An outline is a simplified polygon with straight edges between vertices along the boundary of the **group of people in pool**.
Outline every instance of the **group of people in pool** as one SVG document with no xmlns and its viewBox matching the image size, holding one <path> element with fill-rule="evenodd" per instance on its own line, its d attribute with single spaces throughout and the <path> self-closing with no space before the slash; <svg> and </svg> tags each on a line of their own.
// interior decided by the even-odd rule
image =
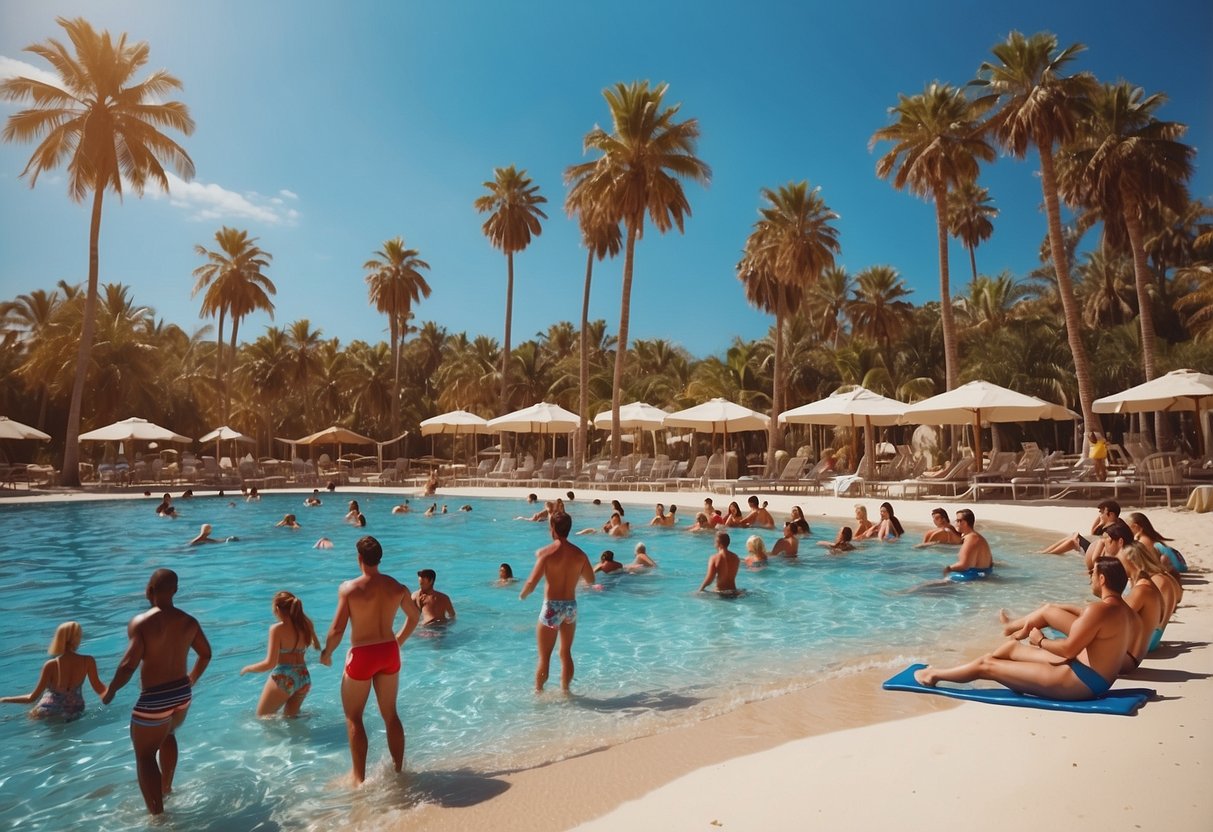
<svg viewBox="0 0 1213 832">
<path fill-rule="evenodd" d="M 1088 536 L 1075 532 L 1044 550 L 1047 554 L 1083 553 L 1091 592 L 1097 600 L 1086 605 L 1048 603 L 1017 619 L 1000 611 L 1003 641 L 994 651 L 956 667 L 939 669 L 928 666 L 914 673 L 918 682 L 932 687 L 940 682 L 966 683 L 981 679 L 996 681 L 1017 692 L 1062 700 L 1082 700 L 1102 697 L 1120 675 L 1133 673 L 1144 659 L 1158 649 L 1183 593 L 1180 575 L 1188 569 L 1183 557 L 1141 512 L 1131 513 L 1127 522 L 1120 517 L 1121 508 L 1114 499 L 1100 502 Z"/>
</svg>

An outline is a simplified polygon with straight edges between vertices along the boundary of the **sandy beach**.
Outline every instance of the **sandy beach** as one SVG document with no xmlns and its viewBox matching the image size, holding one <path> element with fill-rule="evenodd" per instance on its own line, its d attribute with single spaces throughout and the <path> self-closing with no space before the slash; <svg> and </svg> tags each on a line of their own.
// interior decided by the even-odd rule
<svg viewBox="0 0 1213 832">
<path fill-rule="evenodd" d="M 467 773 L 465 786 L 457 776 L 439 804 L 357 818 L 352 829 L 549 830 L 869 829 L 884 825 L 921 830 L 969 818 L 990 830 L 1030 828 L 1204 830 L 1213 825 L 1213 797 L 1206 784 L 1213 767 L 1213 653 L 1208 649 L 1213 617 L 1206 593 L 1211 552 L 1209 516 L 1152 506 L 1146 512 L 1163 533 L 1173 537 L 1192 567 L 1185 581 L 1185 596 L 1159 650 L 1118 687 L 1153 687 L 1159 694 L 1132 717 L 1060 713 L 959 702 L 942 697 L 882 691 L 879 684 L 903 666 L 905 657 L 872 656 L 826 681 L 760 701 L 743 703 L 719 716 L 529 770 Z M 1093 507 L 984 503 L 969 504 L 982 520 L 1018 524 L 1061 534 L 1090 527 Z M 997 644 L 997 622 L 959 622 L 955 632 L 941 633 L 938 651 L 914 659 L 951 665 Z M 778 518 L 800 504 L 809 518 L 847 516 L 856 500 L 778 495 L 765 497 Z M 577 503 L 597 497 L 649 508 L 656 499 L 696 507 L 705 495 L 691 492 L 672 494 L 583 492 Z M 521 497 L 531 489 L 442 489 L 439 500 L 460 496 Z M 899 516 L 919 524 L 934 503 L 893 500 Z M 88 499 L 92 495 L 53 495 L 17 499 Z"/>
</svg>

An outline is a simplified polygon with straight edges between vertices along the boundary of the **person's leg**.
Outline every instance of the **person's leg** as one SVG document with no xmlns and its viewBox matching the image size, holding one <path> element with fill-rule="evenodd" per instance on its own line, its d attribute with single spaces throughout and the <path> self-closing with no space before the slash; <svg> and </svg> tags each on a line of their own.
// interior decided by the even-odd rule
<svg viewBox="0 0 1213 832">
<path fill-rule="evenodd" d="M 171 737 L 172 720 L 166 720 L 163 724 L 152 726 L 142 725 L 132 722 L 130 726 L 130 733 L 136 761 L 138 783 L 149 812 L 154 815 L 160 814 L 164 811 L 163 804 L 163 784 L 162 773 L 157 760 L 157 755 L 167 738 Z"/>
<path fill-rule="evenodd" d="M 537 638 L 538 658 L 535 680 L 535 686 L 536 692 L 541 692 L 549 676 L 551 654 L 557 638 L 557 630 L 537 623 L 536 634 Z"/>
<path fill-rule="evenodd" d="M 567 693 L 574 675 L 574 663 L 572 655 L 572 648 L 576 627 L 576 622 L 566 622 L 561 624 L 559 633 L 560 637 L 560 658 L 562 667 L 561 678 L 561 689 Z"/>
<path fill-rule="evenodd" d="M 1045 554 L 1063 554 L 1072 551 L 1081 551 L 1078 541 L 1078 535 L 1074 534 L 1064 538 L 1051 545 L 1041 552 Z"/>
<path fill-rule="evenodd" d="M 964 683 L 980 680 L 996 681 L 1017 692 L 1058 699 L 1077 700 L 1092 698 L 1091 691 L 1080 681 L 1066 664 L 1049 663 L 1048 658 L 1059 661 L 1057 657 L 1035 648 L 1007 642 L 994 652 L 957 667 L 937 670 L 929 667 L 915 672 L 915 679 L 923 685 L 933 686 L 942 681 Z"/>
<path fill-rule="evenodd" d="M 397 712 L 398 672 L 394 673 L 380 673 L 375 675 L 372 681 L 375 691 L 378 706 L 386 727 L 388 748 L 397 772 L 402 771 L 405 748 L 405 733 Z"/>
<path fill-rule="evenodd" d="M 301 709 L 303 703 L 310 690 L 310 684 L 296 691 L 287 701 L 283 710 L 284 716 L 291 717 L 297 716 Z"/>
<path fill-rule="evenodd" d="M 1074 605 L 1054 604 L 1046 604 L 1029 614 L 1016 619 L 1011 620 L 1005 610 L 1000 610 L 999 616 L 1003 626 L 1003 635 L 1017 639 L 1025 638 L 1033 628 L 1042 629 L 1046 626 L 1068 634 L 1073 622 L 1081 614 L 1082 609 Z"/>
<path fill-rule="evenodd" d="M 372 686 L 370 680 L 355 680 L 343 673 L 341 688 L 343 710 L 345 715 L 352 760 L 352 771 L 355 782 L 361 784 L 365 779 L 366 760 L 368 741 L 362 715 Z"/>
<path fill-rule="evenodd" d="M 257 707 L 256 713 L 259 718 L 275 714 L 289 699 L 272 677 L 267 679 L 262 691 Z"/>
<path fill-rule="evenodd" d="M 172 790 L 172 785 L 178 758 L 178 745 L 175 731 L 185 720 L 188 714 L 188 708 L 175 712 L 172 718 L 169 735 L 165 739 L 160 748 L 159 755 L 159 764 L 161 772 L 162 786 L 162 795 L 168 795 Z"/>
</svg>

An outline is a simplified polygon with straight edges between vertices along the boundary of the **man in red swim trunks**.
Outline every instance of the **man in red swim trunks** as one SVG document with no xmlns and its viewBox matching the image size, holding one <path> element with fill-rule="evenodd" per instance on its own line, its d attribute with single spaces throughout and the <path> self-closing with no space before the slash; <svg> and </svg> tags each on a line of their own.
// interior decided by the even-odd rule
<svg viewBox="0 0 1213 832">
<path fill-rule="evenodd" d="M 402 771 L 405 743 L 404 730 L 396 710 L 400 648 L 417 626 L 420 614 L 408 588 L 391 577 L 378 571 L 383 549 L 374 537 L 366 536 L 357 541 L 358 562 L 363 575 L 340 585 L 338 607 L 320 658 L 323 665 L 330 666 L 333 652 L 343 638 L 347 623 L 351 624 L 351 646 L 346 661 L 341 690 L 353 763 L 353 778 L 358 785 L 365 780 L 368 739 L 363 720 L 363 714 L 371 688 L 375 690 L 378 705 L 386 727 L 389 750 L 397 772 Z M 396 610 L 402 610 L 407 618 L 399 633 L 392 633 Z"/>
</svg>

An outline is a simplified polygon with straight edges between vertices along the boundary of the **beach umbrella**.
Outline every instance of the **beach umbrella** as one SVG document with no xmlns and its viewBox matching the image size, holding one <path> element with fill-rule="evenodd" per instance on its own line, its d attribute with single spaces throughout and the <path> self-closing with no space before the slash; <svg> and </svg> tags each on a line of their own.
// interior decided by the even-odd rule
<svg viewBox="0 0 1213 832">
<path fill-rule="evenodd" d="M 1044 419 L 1064 420 L 1077 418 L 1076 414 L 1061 406 L 978 379 L 951 390 L 907 406 L 904 415 L 904 422 L 918 424 L 972 424 L 974 428 L 975 458 L 976 471 L 980 474 L 982 467 L 982 454 L 980 431 L 982 424 L 1033 421 Z"/>
<path fill-rule="evenodd" d="M 662 424 L 667 428 L 690 428 L 699 432 L 716 434 L 722 432 L 726 446 L 729 433 L 766 430 L 769 424 L 769 417 L 723 398 L 713 398 L 707 402 L 667 415 Z"/>
<path fill-rule="evenodd" d="M 216 459 L 220 458 L 220 443 L 223 441 L 239 442 L 249 444 L 255 444 L 255 439 L 244 434 L 228 426 L 223 426 L 211 431 L 198 439 L 200 443 L 205 444 L 211 441 L 216 441 Z"/>
<path fill-rule="evenodd" d="M 336 426 L 332 426 L 323 430 L 304 437 L 295 441 L 298 444 L 311 446 L 315 445 L 336 444 L 338 448 L 337 454 L 339 458 L 344 444 L 359 445 L 376 444 L 376 440 L 366 437 L 347 428 Z"/>
<path fill-rule="evenodd" d="M 51 438 L 48 434 L 5 416 L 0 416 L 0 439 L 11 439 L 28 440 L 33 439 L 46 441 Z"/>
<path fill-rule="evenodd" d="M 455 410 L 422 420 L 420 424 L 422 435 L 434 437 L 441 434 L 449 434 L 456 438 L 461 435 L 470 436 L 494 433 L 488 427 L 488 421 L 476 414 L 463 410 Z M 431 455 L 435 452 L 434 440 L 432 440 Z"/>
<path fill-rule="evenodd" d="M 1203 433 L 1202 411 L 1208 411 L 1213 397 L 1213 374 L 1202 373 L 1187 369 L 1176 370 L 1116 394 L 1096 399 L 1093 403 L 1093 410 L 1098 413 L 1172 412 L 1189 411 L 1196 414 L 1198 436 L 1204 440 Z M 1209 443 L 1204 441 L 1204 447 L 1208 449 Z"/>
<path fill-rule="evenodd" d="M 555 454 L 555 434 L 570 434 L 580 425 L 580 418 L 575 414 L 557 405 L 545 402 L 541 402 L 529 407 L 489 420 L 488 426 L 491 430 L 518 433 L 535 433 L 553 436 L 553 457 Z"/>
<path fill-rule="evenodd" d="M 634 402 L 621 406 L 619 411 L 620 425 L 621 429 L 655 431 L 663 427 L 664 420 L 669 412 L 643 402 Z M 601 430 L 612 430 L 612 413 L 609 409 L 596 415 L 593 421 L 594 427 Z M 621 441 L 628 441 L 625 437 L 621 436 Z"/>
<path fill-rule="evenodd" d="M 901 423 L 906 410 L 906 404 L 858 386 L 845 391 L 838 390 L 826 398 L 781 413 L 778 417 L 780 423 L 795 424 L 812 424 L 838 426 L 850 426 L 852 430 L 852 455 L 855 456 L 854 438 L 857 419 L 861 420 L 865 428 L 865 451 L 871 464 L 876 461 L 872 426 L 892 425 Z"/>
<path fill-rule="evenodd" d="M 193 443 L 194 439 L 179 434 L 141 418 L 132 417 L 79 435 L 79 441 L 106 441 L 119 442 L 144 441 Z"/>
</svg>

